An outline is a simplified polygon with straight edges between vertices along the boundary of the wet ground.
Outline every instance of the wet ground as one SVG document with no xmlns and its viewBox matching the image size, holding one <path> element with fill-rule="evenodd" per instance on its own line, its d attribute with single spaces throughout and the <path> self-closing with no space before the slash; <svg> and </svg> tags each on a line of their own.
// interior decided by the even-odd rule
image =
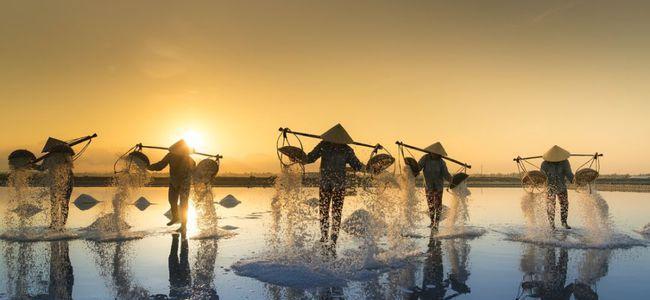
<svg viewBox="0 0 650 300">
<path fill-rule="evenodd" d="M 450 299 L 532 299 L 542 296 L 546 299 L 643 299 L 649 295 L 650 249 L 644 246 L 609 249 L 587 249 L 563 248 L 511 241 L 502 232 L 520 228 L 524 222 L 520 207 L 521 190 L 514 188 L 471 189 L 470 224 L 487 229 L 487 234 L 471 239 L 431 240 L 424 222 L 415 230 L 421 237 L 412 237 L 418 254 L 388 268 L 366 271 L 375 275 L 341 282 L 336 280 L 296 285 L 289 277 L 309 278 L 310 273 L 299 273 L 294 270 L 279 273 L 277 269 L 267 269 L 267 277 L 256 276 L 280 285 L 266 283 L 253 278 L 237 275 L 232 266 L 243 260 L 258 259 L 268 250 L 266 245 L 271 219 L 271 199 L 275 190 L 270 188 L 214 188 L 216 202 L 230 193 L 243 202 L 232 209 L 217 204 L 220 226 L 236 234 L 228 238 L 181 241 L 164 227 L 168 219 L 163 215 L 168 209 L 165 188 L 145 188 L 137 194 L 154 203 L 143 210 L 130 205 L 127 222 L 134 226 L 132 230 L 145 231 L 147 236 L 136 240 L 100 243 L 79 238 L 67 241 L 16 242 L 0 241 L 0 298 L 46 298 L 63 299 L 71 293 L 74 299 L 153 298 L 161 299 L 194 297 L 200 299 L 265 299 L 342 298 L 347 299 Z M 650 222 L 650 193 L 602 192 L 609 205 L 616 231 L 631 238 L 632 244 L 650 245 L 645 237 L 635 232 Z M 112 190 L 108 188 L 76 188 L 72 196 L 73 200 L 83 193 L 102 201 L 93 206 L 80 208 L 71 204 L 68 229 L 87 227 L 103 212 L 109 209 Z M 570 222 L 579 233 L 583 228 L 577 205 L 572 202 Z M 355 238 L 343 234 L 338 248 L 354 248 Z M 355 197 L 348 197 L 343 215 L 349 215 L 359 203 Z M 3 187 L 0 191 L 0 207 L 6 215 L 7 190 Z M 44 212 L 33 215 L 36 226 Z M 197 232 L 196 227 L 191 226 L 189 236 Z M 313 189 L 309 192 L 316 196 L 317 190 Z M 578 200 L 573 192 L 569 198 Z M 446 193 L 444 203 L 451 199 Z"/>
</svg>

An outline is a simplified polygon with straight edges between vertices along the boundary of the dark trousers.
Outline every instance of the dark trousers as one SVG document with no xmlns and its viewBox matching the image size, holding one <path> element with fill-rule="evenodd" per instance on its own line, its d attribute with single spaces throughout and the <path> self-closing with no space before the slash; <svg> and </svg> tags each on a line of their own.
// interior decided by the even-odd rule
<svg viewBox="0 0 650 300">
<path fill-rule="evenodd" d="M 345 188 L 325 188 L 321 187 L 319 192 L 320 196 L 319 208 L 321 235 L 321 241 L 324 242 L 330 240 L 334 243 L 336 243 L 341 222 L 343 203 L 344 205 Z M 330 210 L 331 212 L 331 236 L 328 235 L 330 227 Z"/>
<path fill-rule="evenodd" d="M 442 211 L 442 205 L 443 191 L 431 190 L 427 190 L 426 193 L 427 202 L 429 210 L 429 214 L 432 224 L 436 226 L 438 225 L 441 219 Z"/>
<path fill-rule="evenodd" d="M 56 184 L 50 187 L 50 204 L 51 222 L 50 227 L 58 229 L 62 228 L 66 225 L 68 216 L 70 198 L 73 190 L 74 181 L 69 179 L 64 188 L 62 188 Z"/>
<path fill-rule="evenodd" d="M 190 187 L 189 185 L 179 185 L 181 186 L 170 185 L 168 192 L 168 198 L 171 208 L 172 220 L 180 220 L 182 225 L 185 226 L 187 222 L 188 201 L 189 197 Z"/>
<path fill-rule="evenodd" d="M 547 192 L 547 208 L 548 218 L 551 225 L 555 225 L 555 220 L 556 196 L 559 201 L 561 209 L 561 219 L 563 224 L 567 223 L 568 213 L 568 195 L 566 190 L 562 192 Z"/>
</svg>

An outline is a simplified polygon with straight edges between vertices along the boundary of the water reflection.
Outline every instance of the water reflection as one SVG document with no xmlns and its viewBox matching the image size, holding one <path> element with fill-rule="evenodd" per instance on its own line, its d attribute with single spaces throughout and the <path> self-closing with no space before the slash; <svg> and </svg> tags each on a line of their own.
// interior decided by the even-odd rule
<svg viewBox="0 0 650 300">
<path fill-rule="evenodd" d="M 72 299 L 72 294 L 74 281 L 73 268 L 70 259 L 68 241 L 54 241 L 45 243 L 7 243 L 3 249 L 5 262 L 7 266 L 7 277 L 6 286 L 8 294 L 13 299 Z"/>
<path fill-rule="evenodd" d="M 148 297 L 149 292 L 134 281 L 130 266 L 131 246 L 134 241 L 120 241 L 115 243 L 93 242 L 87 242 L 87 246 L 94 255 L 94 260 L 100 274 L 108 288 L 112 290 L 118 299 L 142 299 Z"/>
<path fill-rule="evenodd" d="M 194 273 L 193 274 L 194 281 L 193 286 L 193 298 L 200 299 L 219 299 L 213 282 L 216 258 L 217 258 L 218 243 L 218 239 L 205 239 L 198 242 L 198 248 L 193 266 Z"/>
<path fill-rule="evenodd" d="M 468 269 L 470 248 L 467 239 L 450 239 L 442 241 L 432 237 L 429 242 L 427 256 L 424 263 L 422 287 L 420 288 L 418 293 L 414 293 L 414 299 L 451 299 L 470 292 L 471 290 L 466 282 L 469 278 L 470 273 Z M 450 271 L 445 279 L 442 255 L 442 249 L 443 243 L 448 258 Z"/>
<path fill-rule="evenodd" d="M 39 299 L 72 299 L 72 295 L 74 282 L 74 277 L 73 268 L 70 260 L 69 251 L 69 245 L 67 241 L 55 241 L 50 243 L 50 269 L 48 289 L 48 293 L 46 297 L 39 297 Z"/>
<path fill-rule="evenodd" d="M 213 283 L 218 241 L 214 239 L 199 240 L 197 250 L 194 258 L 194 262 L 190 267 L 189 252 L 190 252 L 188 240 L 181 235 L 177 234 L 172 234 L 171 239 L 171 245 L 168 258 L 169 284 L 169 295 L 158 294 L 153 297 L 155 299 L 198 299 L 217 300 L 219 297 Z"/>
<path fill-rule="evenodd" d="M 180 256 L 179 253 L 179 235 L 172 235 L 172 240 L 171 247 L 168 259 L 169 279 L 170 290 L 169 295 L 172 298 L 185 298 L 191 296 L 191 277 L 188 256 L 188 252 L 189 248 L 187 239 L 182 239 L 180 245 Z"/>
<path fill-rule="evenodd" d="M 399 292 L 395 290 L 390 294 L 392 298 L 401 297 L 407 299 L 450 299 L 455 298 L 461 295 L 470 293 L 471 289 L 467 283 L 470 275 L 469 267 L 470 247 L 468 239 L 463 238 L 442 240 L 435 237 L 435 233 L 433 233 L 429 240 L 424 260 L 422 264 L 421 284 L 417 285 L 417 266 L 412 263 L 401 269 L 396 275 L 389 275 L 389 280 L 394 287 L 402 287 Z M 445 275 L 445 264 L 443 259 L 446 254 L 447 261 L 448 273 Z"/>
<path fill-rule="evenodd" d="M 218 291 L 221 298 L 282 299 L 413 299 L 515 299 L 571 299 L 578 300 L 597 299 L 640 299 L 648 293 L 649 287 L 644 284 L 649 265 L 650 253 L 647 248 L 604 250 L 561 249 L 525 243 L 503 242 L 503 236 L 497 232 L 487 234 L 476 240 L 434 240 L 414 238 L 416 258 L 398 262 L 388 270 L 364 269 L 361 274 L 376 272 L 379 278 L 347 280 L 347 286 L 300 289 L 281 287 L 238 276 L 228 269 L 241 258 L 253 257 L 269 246 L 262 238 L 263 230 L 275 221 L 282 223 L 285 215 L 264 214 L 262 219 L 244 219 L 250 213 L 270 210 L 273 190 L 240 189 L 215 194 L 216 199 L 233 192 L 240 198 L 251 199 L 234 209 L 218 209 L 226 224 L 238 226 L 236 237 L 219 240 L 190 240 L 185 251 L 180 238 L 175 246 L 178 265 L 188 262 L 182 269 L 189 270 L 189 289 L 193 299 L 215 299 Z M 46 241 L 28 243 L 0 241 L 0 299 L 69 299 L 71 294 L 80 298 L 90 297 L 128 299 L 130 292 L 146 286 L 149 299 L 171 299 L 168 259 L 172 250 L 172 236 L 156 233 L 139 240 L 117 243 L 96 243 L 79 240 L 54 242 Z M 469 203 L 476 211 L 499 204 L 502 210 L 471 215 L 475 223 L 486 227 L 503 219 L 507 224 L 523 224 L 523 220 L 507 218 L 521 215 L 515 201 L 519 191 L 486 189 L 480 201 Z M 631 228 L 639 228 L 646 224 L 648 208 L 647 194 L 611 193 L 613 213 L 620 230 L 631 234 Z M 168 208 L 157 201 L 164 198 L 166 189 L 144 189 L 143 195 L 156 204 L 141 213 L 131 215 L 129 222 L 143 230 L 155 230 L 163 220 L 162 213 Z M 81 212 L 73 206 L 70 228 L 84 228 L 95 219 L 98 208 Z M 16 215 L 8 210 L 8 189 L 0 189 L 0 210 L 4 213 L 3 218 Z M 113 191 L 82 190 L 107 203 Z M 346 237 L 342 241 L 339 255 L 345 257 L 347 250 L 357 246 Z M 346 216 L 360 206 L 361 201 L 351 198 Z M 426 235 L 429 230 L 419 226 L 417 234 Z M 48 222 L 40 221 L 31 226 L 42 226 Z M 471 289 L 471 294 L 455 295 Z M 148 292 L 164 294 L 151 297 Z M 29 220 L 48 215 L 42 213 Z"/>
<path fill-rule="evenodd" d="M 524 245 L 520 265 L 520 269 L 524 274 L 519 294 L 517 299 L 529 299 L 533 298 L 548 299 L 570 299 L 572 294 L 577 300 L 585 300 L 598 299 L 598 295 L 593 288 L 599 280 L 607 275 L 611 250 L 592 249 L 583 251 L 583 258 L 578 265 L 578 277 L 574 282 L 567 284 L 567 268 L 569 261 L 568 250 L 563 248 L 541 247 L 534 245 Z"/>
</svg>

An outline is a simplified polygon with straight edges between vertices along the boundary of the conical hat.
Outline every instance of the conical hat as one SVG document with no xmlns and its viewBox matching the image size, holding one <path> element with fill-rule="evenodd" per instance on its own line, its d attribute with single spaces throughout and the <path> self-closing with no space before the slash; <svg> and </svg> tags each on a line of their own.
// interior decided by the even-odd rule
<svg viewBox="0 0 650 300">
<path fill-rule="evenodd" d="M 558 162 L 566 160 L 570 157 L 570 152 L 556 145 L 551 148 L 545 153 L 543 154 L 543 158 L 545 161 L 552 162 Z"/>
<path fill-rule="evenodd" d="M 341 124 L 338 124 L 333 127 L 321 135 L 322 140 L 338 144 L 349 144 L 353 142 L 353 140 Z"/>
<path fill-rule="evenodd" d="M 429 152 L 430 152 L 444 156 L 447 156 L 447 153 L 444 148 L 440 142 L 435 142 L 437 143 L 432 144 L 424 149 L 425 150 Z"/>
<path fill-rule="evenodd" d="M 58 139 L 50 137 L 49 137 L 44 146 L 42 150 L 42 153 L 50 152 L 55 146 L 66 145 L 67 145 L 67 143 Z"/>
<path fill-rule="evenodd" d="M 183 155 L 187 155 L 191 153 L 191 149 L 187 143 L 182 139 L 181 139 L 169 147 L 169 151 L 174 154 Z"/>
</svg>

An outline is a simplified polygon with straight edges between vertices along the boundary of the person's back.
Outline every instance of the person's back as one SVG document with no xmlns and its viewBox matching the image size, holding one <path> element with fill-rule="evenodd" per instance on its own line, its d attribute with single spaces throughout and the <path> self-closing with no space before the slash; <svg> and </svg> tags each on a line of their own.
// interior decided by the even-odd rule
<svg viewBox="0 0 650 300">
<path fill-rule="evenodd" d="M 546 161 L 542 162 L 540 169 L 547 177 L 547 184 L 550 191 L 558 193 L 563 192 L 567 190 L 566 181 L 573 182 L 573 175 L 570 164 L 568 160 L 562 160 L 564 161 L 554 162 Z"/>
<path fill-rule="evenodd" d="M 434 158 L 432 154 L 426 154 L 420 159 L 419 164 L 422 170 L 426 185 L 427 190 L 432 190 L 439 191 L 443 190 L 444 179 L 445 180 L 451 181 L 451 176 L 444 161 L 440 156 Z"/>
<path fill-rule="evenodd" d="M 170 181 L 175 185 L 179 185 L 184 183 L 191 178 L 192 172 L 195 166 L 194 160 L 188 155 L 180 155 L 169 153 Z"/>
<path fill-rule="evenodd" d="M 346 175 L 346 165 L 349 164 L 354 170 L 360 170 L 363 168 L 363 164 L 358 160 L 352 148 L 346 144 L 339 144 L 326 141 L 321 141 L 307 156 L 307 164 L 316 161 L 320 156 L 321 160 L 320 166 L 321 182 L 329 184 L 342 185 L 345 183 Z"/>
</svg>

